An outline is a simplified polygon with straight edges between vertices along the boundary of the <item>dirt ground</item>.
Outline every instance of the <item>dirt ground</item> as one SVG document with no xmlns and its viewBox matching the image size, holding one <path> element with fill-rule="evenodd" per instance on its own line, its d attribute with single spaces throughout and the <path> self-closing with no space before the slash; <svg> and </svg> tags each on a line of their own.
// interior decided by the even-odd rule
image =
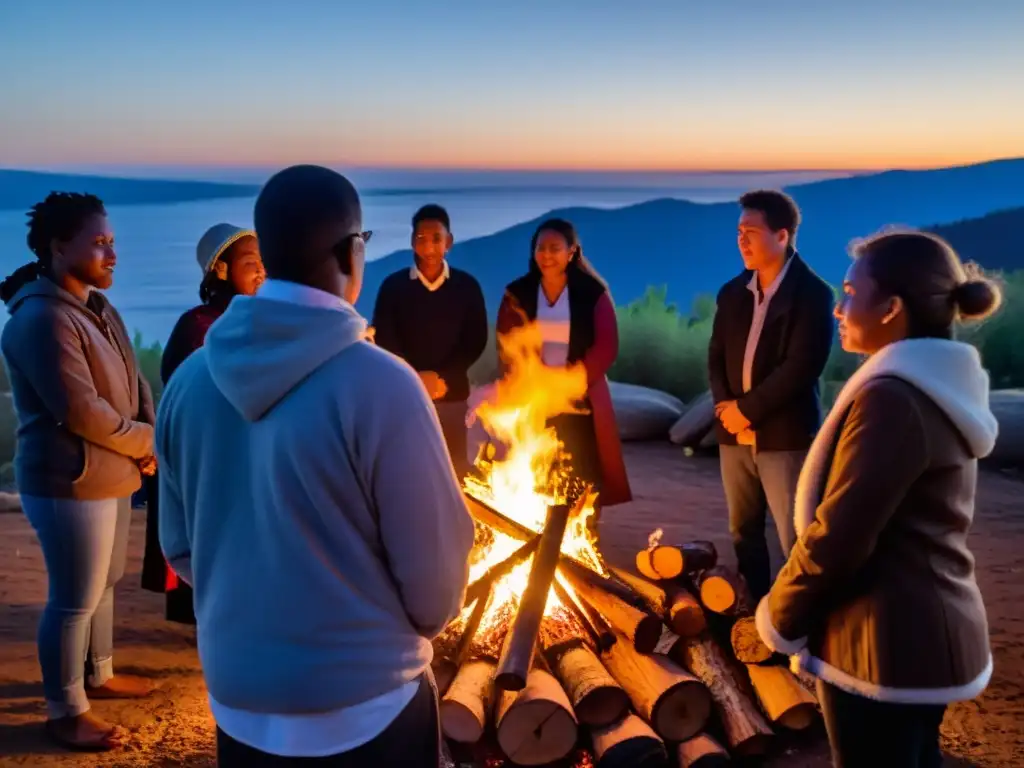
<svg viewBox="0 0 1024 768">
<path fill-rule="evenodd" d="M 109 755 L 71 755 L 51 747 L 44 741 L 41 726 L 44 713 L 34 641 L 36 626 L 46 595 L 46 574 L 35 537 L 21 513 L 0 514 L 0 766 L 214 766 L 213 724 L 209 714 L 192 631 L 163 621 L 162 597 L 138 588 L 145 517 L 138 511 L 133 526 L 127 574 L 117 590 L 116 665 L 119 670 L 152 676 L 161 684 L 156 696 L 144 702 L 97 701 L 98 713 L 125 726 L 132 734 L 126 749 Z M 951 708 L 942 729 L 949 766 L 1024 766 L 1024 610 L 1019 606 L 1024 595 L 1024 481 L 987 470 L 981 477 L 979 507 L 971 543 L 978 562 L 979 578 L 988 609 L 995 662 L 994 680 L 981 699 Z M 713 540 L 725 558 L 731 556 L 724 502 L 715 458 L 684 458 L 679 450 L 662 444 L 627 445 L 627 459 L 636 501 L 605 511 L 601 526 L 602 549 L 612 562 L 629 563 L 652 529 L 662 527 L 670 539 L 703 538 Z M 830 765 L 824 738 L 819 732 L 785 745 L 765 764 L 779 768 L 816 768 Z"/>
</svg>

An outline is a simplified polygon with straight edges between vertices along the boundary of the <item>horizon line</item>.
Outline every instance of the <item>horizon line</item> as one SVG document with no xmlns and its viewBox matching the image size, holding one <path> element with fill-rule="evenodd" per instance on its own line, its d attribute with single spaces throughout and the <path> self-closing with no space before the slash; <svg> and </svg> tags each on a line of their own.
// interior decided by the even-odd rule
<svg viewBox="0 0 1024 768">
<path fill-rule="evenodd" d="M 732 168 L 692 166 L 688 167 L 568 166 L 437 165 L 371 164 L 354 164 L 341 161 L 314 161 L 267 164 L 223 163 L 189 163 L 91 162 L 44 164 L 33 164 L 16 167 L 0 163 L 0 170 L 58 173 L 84 173 L 83 168 L 108 168 L 126 171 L 133 169 L 145 170 L 271 171 L 301 164 L 312 164 L 355 172 L 362 171 L 408 171 L 430 173 L 541 173 L 695 175 L 699 174 L 720 175 L 807 173 L 865 174 L 892 171 L 922 171 L 964 167 L 989 163 L 1024 159 L 1021 154 L 947 163 L 916 162 L 912 163 L 872 166 L 754 167 Z"/>
</svg>

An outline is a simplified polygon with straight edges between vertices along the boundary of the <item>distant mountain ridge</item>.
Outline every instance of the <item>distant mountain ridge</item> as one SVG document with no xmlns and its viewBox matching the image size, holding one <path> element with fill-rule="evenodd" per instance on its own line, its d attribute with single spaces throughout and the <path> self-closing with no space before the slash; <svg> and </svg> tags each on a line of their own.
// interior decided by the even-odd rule
<svg viewBox="0 0 1024 768">
<path fill-rule="evenodd" d="M 994 212 L 982 217 L 962 220 L 951 223 L 926 227 L 927 230 L 944 238 L 958 253 L 963 260 L 976 262 L 987 269 L 1008 272 L 1024 268 L 1024 241 L 1021 236 L 1024 231 L 1024 206 Z"/>
<path fill-rule="evenodd" d="M 490 314 L 495 313 L 505 285 L 526 270 L 530 236 L 542 219 L 557 216 L 569 219 L 578 227 L 584 252 L 609 283 L 616 302 L 621 305 L 641 296 L 649 285 L 667 285 L 669 299 L 687 308 L 697 294 L 712 293 L 742 269 L 735 240 L 738 211 L 735 203 L 704 204 L 674 199 L 660 199 L 618 209 L 573 208 L 558 210 L 488 236 L 456 244 L 449 255 L 451 263 L 474 274 L 483 287 Z M 893 171 L 803 184 L 785 188 L 800 205 L 804 219 L 796 242 L 802 255 L 822 277 L 834 283 L 840 281 L 848 265 L 847 247 L 852 239 L 869 235 L 889 225 L 933 227 L 938 223 L 983 217 L 993 211 L 1024 206 L 1024 158 L 926 171 Z M 411 264 L 412 252 L 406 248 L 369 264 L 358 308 L 369 315 L 380 283 L 388 274 Z"/>
<path fill-rule="evenodd" d="M 106 205 L 150 205 L 223 198 L 251 197 L 258 193 L 260 187 L 252 185 L 197 181 L 122 178 L 117 177 L 0 169 L 0 210 L 26 210 L 53 191 L 91 193 L 101 198 Z"/>
</svg>

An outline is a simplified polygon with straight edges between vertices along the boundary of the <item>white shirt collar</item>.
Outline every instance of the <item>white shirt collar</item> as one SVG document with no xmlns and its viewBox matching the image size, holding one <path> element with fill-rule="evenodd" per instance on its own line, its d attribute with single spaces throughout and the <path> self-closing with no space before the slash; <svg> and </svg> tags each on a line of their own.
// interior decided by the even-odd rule
<svg viewBox="0 0 1024 768">
<path fill-rule="evenodd" d="M 783 268 L 770 285 L 763 291 L 763 298 L 761 298 L 758 288 L 758 272 L 755 270 L 747 286 L 750 291 L 755 295 L 755 302 L 761 301 L 767 302 L 772 298 L 779 288 L 789 269 L 795 257 L 795 254 L 787 258 Z"/>
<path fill-rule="evenodd" d="M 433 282 L 428 281 L 415 264 L 410 269 L 409 276 L 411 280 L 418 280 L 431 292 L 435 291 L 441 287 L 450 277 L 450 269 L 447 260 L 444 260 L 441 275 Z"/>
<path fill-rule="evenodd" d="M 333 294 L 311 287 L 288 281 L 267 279 L 258 289 L 257 296 L 261 298 L 304 306 L 338 310 L 346 309 L 349 305 L 345 300 Z"/>
</svg>

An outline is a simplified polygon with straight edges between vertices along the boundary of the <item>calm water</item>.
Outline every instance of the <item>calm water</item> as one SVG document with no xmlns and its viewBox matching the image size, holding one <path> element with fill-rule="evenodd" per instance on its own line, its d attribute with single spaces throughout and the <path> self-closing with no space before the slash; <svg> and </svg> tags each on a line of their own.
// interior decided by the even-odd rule
<svg viewBox="0 0 1024 768">
<path fill-rule="evenodd" d="M 693 176 L 621 178 L 612 174 L 588 181 L 588 186 L 569 186 L 546 174 L 541 183 L 524 183 L 520 177 L 504 184 L 500 175 L 489 174 L 469 185 L 464 174 L 457 179 L 438 178 L 435 184 L 425 185 L 420 178 L 416 187 L 432 187 L 428 192 L 394 190 L 364 193 L 364 225 L 375 232 L 367 254 L 372 260 L 408 246 L 410 217 L 425 202 L 437 202 L 449 209 L 456 238 L 464 240 L 489 234 L 555 209 L 569 206 L 620 207 L 660 197 L 674 197 L 706 202 L 733 199 L 746 188 L 762 185 L 778 186 L 808 179 L 807 174 L 730 174 Z M 115 283 L 108 295 L 122 313 L 130 330 L 140 330 L 147 340 L 165 340 L 178 316 L 198 301 L 199 269 L 195 260 L 195 243 L 206 228 L 220 220 L 251 227 L 253 199 L 233 199 L 169 205 L 112 207 L 109 211 L 117 238 L 119 259 Z M 22 212 L 0 211 L 0 275 L 8 274 L 30 257 L 25 245 L 25 218 Z"/>
</svg>

